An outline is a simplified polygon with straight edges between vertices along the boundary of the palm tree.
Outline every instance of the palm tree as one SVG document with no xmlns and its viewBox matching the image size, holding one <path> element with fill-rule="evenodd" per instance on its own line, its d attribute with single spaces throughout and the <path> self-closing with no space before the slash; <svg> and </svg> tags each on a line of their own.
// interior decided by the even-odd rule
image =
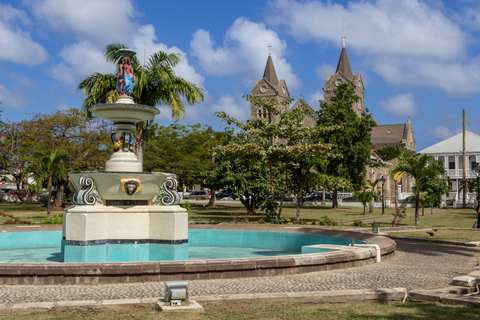
<svg viewBox="0 0 480 320">
<path fill-rule="evenodd" d="M 176 121 L 180 120 L 185 115 L 185 110 L 182 97 L 191 105 L 198 103 L 203 102 L 203 90 L 196 85 L 189 82 L 182 78 L 175 75 L 174 67 L 181 62 L 181 58 L 179 54 L 170 54 L 160 51 L 154 53 L 142 66 L 134 53 L 131 57 L 133 64 L 135 79 L 135 86 L 131 94 L 135 103 L 153 106 L 160 104 L 165 104 L 171 107 L 172 114 L 172 118 Z M 84 79 L 78 86 L 77 90 L 84 90 L 86 97 L 82 105 L 82 110 L 85 116 L 91 116 L 89 108 L 98 103 L 112 103 L 118 98 L 119 94 L 116 90 L 116 79 L 114 74 L 104 74 L 96 73 Z M 122 44 L 108 44 L 105 50 L 105 57 L 107 61 L 114 63 L 118 65 L 127 52 L 134 52 L 127 48 Z M 144 122 L 137 123 L 136 152 L 140 162 L 143 162 L 143 150 Z"/>
<path fill-rule="evenodd" d="M 367 179 L 366 184 L 361 190 L 362 192 L 367 191 L 371 192 L 372 194 L 372 196 L 370 200 L 369 201 L 370 207 L 369 212 L 372 213 L 374 212 L 374 201 L 376 200 L 375 197 L 375 191 L 377 184 L 382 180 L 379 178 L 374 181 L 368 180 Z"/>
<path fill-rule="evenodd" d="M 68 159 L 69 154 L 63 151 L 59 152 L 57 148 L 48 155 L 41 151 L 36 151 L 32 154 L 32 158 L 33 162 L 31 168 L 31 169 L 35 174 L 37 185 L 41 188 L 44 182 L 47 181 L 48 200 L 47 201 L 47 216 L 49 216 L 51 212 L 51 200 L 52 186 L 54 181 L 59 179 L 63 177 L 68 170 L 63 164 L 62 161 Z"/>
<path fill-rule="evenodd" d="M 434 160 L 433 156 L 425 154 L 417 154 L 417 155 L 405 158 L 401 160 L 396 164 L 394 166 L 391 171 L 392 174 L 405 173 L 415 179 L 414 193 L 415 203 L 415 225 L 419 225 L 419 207 L 421 186 L 428 178 L 435 177 L 442 175 L 445 175 L 445 168 L 438 160 Z"/>
<path fill-rule="evenodd" d="M 398 162 L 402 160 L 416 155 L 417 153 L 415 151 L 407 149 L 401 146 L 394 147 L 387 147 L 373 152 L 376 161 L 371 166 L 378 167 L 384 167 L 387 171 L 394 181 L 395 185 L 395 208 L 399 207 L 398 206 L 398 182 L 405 173 L 392 174 L 392 170 Z"/>
</svg>

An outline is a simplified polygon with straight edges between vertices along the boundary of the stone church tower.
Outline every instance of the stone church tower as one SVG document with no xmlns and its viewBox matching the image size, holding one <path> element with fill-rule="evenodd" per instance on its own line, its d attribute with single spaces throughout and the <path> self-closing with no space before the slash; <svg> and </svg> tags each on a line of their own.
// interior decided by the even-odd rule
<svg viewBox="0 0 480 320">
<path fill-rule="evenodd" d="M 327 102 L 331 102 L 331 99 L 334 95 L 334 89 L 343 83 L 347 83 L 351 84 L 354 88 L 356 95 L 360 98 L 359 101 L 352 106 L 353 111 L 355 111 L 358 116 L 361 116 L 364 111 L 364 95 L 365 91 L 362 80 L 360 72 L 358 72 L 354 75 L 351 68 L 344 42 L 341 53 L 338 63 L 336 71 L 334 75 L 329 75 L 327 79 L 323 88 L 324 94 L 324 100 Z"/>
<path fill-rule="evenodd" d="M 273 61 L 269 52 L 267 61 L 263 77 L 260 81 L 256 82 L 250 94 L 251 96 L 259 98 L 260 97 L 268 99 L 274 99 L 281 102 L 291 99 L 284 79 L 279 81 L 274 66 Z M 279 122 L 278 116 L 273 115 L 264 110 L 259 106 L 251 102 L 250 107 L 250 117 L 253 118 L 259 117 L 268 118 L 271 123 Z M 286 105 L 279 106 L 281 112 L 288 112 L 290 106 Z"/>
</svg>

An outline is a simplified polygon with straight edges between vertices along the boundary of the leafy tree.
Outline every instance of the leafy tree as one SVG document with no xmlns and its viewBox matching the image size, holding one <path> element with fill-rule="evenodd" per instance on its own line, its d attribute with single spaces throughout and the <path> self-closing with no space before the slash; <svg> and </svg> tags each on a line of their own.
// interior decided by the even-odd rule
<svg viewBox="0 0 480 320">
<path fill-rule="evenodd" d="M 86 120 L 77 109 L 72 109 L 57 111 L 54 115 L 44 114 L 32 114 L 32 119 L 16 123 L 7 124 L 0 132 L 0 155 L 0 168 L 14 176 L 18 190 L 25 190 L 18 196 L 22 202 L 26 202 L 29 196 L 33 190 L 29 189 L 30 166 L 32 162 L 32 154 L 36 151 L 51 152 L 56 149 L 60 152 L 66 152 L 71 156 L 67 159 L 63 159 L 64 166 L 70 171 L 76 171 L 95 170 L 104 165 L 110 154 L 109 148 L 111 127 L 107 126 L 104 121 L 94 120 Z M 68 183 L 68 175 L 65 171 L 62 177 L 53 181 L 53 185 L 57 190 L 54 201 L 54 207 L 62 206 L 64 191 Z"/>
<path fill-rule="evenodd" d="M 425 178 L 425 181 L 421 184 L 420 191 L 425 193 L 425 200 L 431 207 L 431 214 L 433 211 L 433 207 L 440 207 L 442 202 L 442 195 L 448 195 L 450 188 L 448 184 L 447 185 L 447 180 L 443 178 L 438 176 L 433 177 Z M 422 216 L 424 215 L 422 207 Z"/>
<path fill-rule="evenodd" d="M 407 149 L 401 146 L 394 147 L 388 147 L 380 149 L 374 152 L 373 153 L 375 157 L 376 161 L 370 165 L 377 167 L 383 167 L 387 170 L 390 177 L 394 180 L 395 186 L 395 208 L 399 207 L 398 206 L 398 183 L 401 178 L 403 173 L 392 174 L 392 170 L 395 165 L 400 161 L 409 157 L 417 155 L 415 151 Z"/>
<path fill-rule="evenodd" d="M 446 172 L 444 166 L 439 160 L 435 160 L 432 155 L 422 154 L 416 154 L 418 155 L 406 158 L 397 163 L 392 169 L 392 174 L 404 173 L 412 177 L 415 181 L 415 185 L 413 190 L 415 202 L 415 224 L 419 225 L 419 210 L 420 194 L 422 189 L 422 185 L 426 183 L 430 179 L 441 176 L 445 176 Z"/>
<path fill-rule="evenodd" d="M 47 154 L 41 151 L 35 151 L 32 155 L 32 161 L 33 163 L 30 168 L 35 174 L 37 184 L 41 190 L 43 182 L 47 181 L 47 190 L 48 194 L 47 201 L 47 216 L 49 216 L 51 212 L 51 198 L 53 182 L 57 180 L 61 180 L 68 172 L 68 170 L 65 166 L 63 162 L 64 160 L 68 159 L 69 155 L 68 153 L 63 151 L 59 152 L 57 148 L 49 154 Z"/>
<path fill-rule="evenodd" d="M 174 124 L 167 127 L 154 124 L 147 144 L 148 146 L 145 153 L 145 167 L 147 171 L 162 171 L 166 172 L 172 170 L 176 173 L 180 183 L 188 185 L 199 184 L 203 187 L 211 189 L 211 197 L 208 206 L 215 206 L 215 191 L 222 186 L 215 176 L 214 149 L 228 133 L 228 129 L 225 131 L 214 131 L 212 127 L 199 124 L 186 126 Z"/>
<path fill-rule="evenodd" d="M 271 123 L 268 119 L 259 117 L 248 120 L 245 124 L 229 116 L 223 112 L 215 113 L 229 124 L 234 124 L 242 130 L 245 138 L 242 143 L 229 144 L 217 149 L 224 155 L 229 154 L 260 163 L 259 166 L 265 166 L 268 171 L 270 191 L 273 200 L 274 194 L 274 181 L 279 179 L 280 168 L 285 169 L 285 184 L 294 192 L 299 200 L 302 198 L 303 192 L 312 190 L 317 184 L 319 173 L 313 170 L 316 165 L 326 165 L 327 158 L 336 156 L 329 151 L 331 146 L 324 143 L 314 143 L 318 136 L 337 129 L 337 127 L 307 126 L 303 125 L 304 118 L 311 113 L 308 109 L 295 109 L 288 112 L 281 112 L 278 106 L 279 102 L 273 99 L 268 99 L 246 96 L 247 100 L 260 106 L 269 113 L 278 117 L 279 121 Z M 301 201 L 297 201 L 297 219 L 300 219 L 300 209 Z M 283 188 L 280 208 L 282 207 L 285 188 Z M 280 219 L 280 209 L 276 219 Z"/>
<path fill-rule="evenodd" d="M 375 191 L 376 187 L 381 180 L 379 178 L 373 181 L 372 181 L 368 179 L 366 182 L 366 185 L 362 188 L 363 192 L 365 190 L 371 191 L 374 196 L 370 200 L 370 213 L 373 213 L 374 211 L 374 201 L 378 201 Z"/>
<path fill-rule="evenodd" d="M 179 54 L 169 54 L 159 51 L 151 55 L 148 61 L 141 65 L 136 55 L 130 56 L 133 64 L 135 79 L 135 86 L 131 94 L 135 103 L 153 106 L 160 104 L 166 104 L 171 108 L 173 120 L 177 121 L 181 119 L 185 113 L 184 105 L 182 99 L 183 98 L 191 105 L 199 102 L 203 102 L 203 89 L 202 89 L 180 77 L 175 74 L 174 68 L 182 60 Z M 118 92 L 116 90 L 116 79 L 114 74 L 104 74 L 96 73 L 84 79 L 78 86 L 78 90 L 83 90 L 86 95 L 86 97 L 82 105 L 82 109 L 85 115 L 90 116 L 89 108 L 98 103 L 114 102 L 118 97 Z M 122 59 L 127 48 L 122 44 L 108 44 L 105 50 L 105 57 L 107 61 L 114 63 L 118 66 Z M 139 161 L 143 163 L 143 152 L 144 122 L 137 123 L 136 147 L 136 151 Z"/>
<path fill-rule="evenodd" d="M 10 173 L 13 177 L 18 191 L 23 191 L 17 193 L 19 200 L 25 203 L 33 191 L 29 187 L 29 173 L 28 166 L 30 165 L 29 158 L 30 152 L 34 143 L 25 139 L 23 132 L 26 121 L 13 123 L 7 123 L 2 127 L 0 127 L 0 171 Z"/>
<path fill-rule="evenodd" d="M 366 167 L 369 162 L 371 151 L 371 129 L 377 125 L 371 114 L 367 113 L 368 109 L 359 117 L 352 109 L 352 105 L 358 101 L 359 97 L 355 95 L 354 88 L 349 84 L 344 83 L 338 86 L 334 91 L 335 95 L 330 102 L 320 101 L 321 107 L 319 114 L 318 126 L 342 126 L 339 130 L 327 132 L 321 136 L 320 141 L 332 145 L 332 152 L 343 155 L 341 157 L 330 159 L 328 165 L 320 167 L 317 169 L 329 175 L 343 178 L 350 181 L 352 186 L 355 190 L 359 190 L 363 185 L 366 172 Z M 332 208 L 338 207 L 337 196 L 339 188 L 337 185 L 333 190 L 333 195 Z"/>
<path fill-rule="evenodd" d="M 374 191 L 362 191 L 360 192 L 358 191 L 354 193 L 354 198 L 359 200 L 362 202 L 363 206 L 363 213 L 365 216 L 366 212 L 366 208 L 367 204 L 371 202 L 374 198 L 375 196 L 373 192 Z"/>
<path fill-rule="evenodd" d="M 85 119 L 78 109 L 71 108 L 71 109 L 56 111 L 53 115 L 37 113 L 32 115 L 32 119 L 26 122 L 24 127 L 23 134 L 25 141 L 30 141 L 28 153 L 31 154 L 36 151 L 39 151 L 48 153 L 58 149 L 58 152 L 66 152 L 70 157 L 62 159 L 64 165 L 68 170 L 63 173 L 62 177 L 59 177 L 52 182 L 56 190 L 54 202 L 54 207 L 62 207 L 64 192 L 68 185 L 68 172 L 96 170 L 103 167 L 111 154 L 111 146 L 110 135 L 112 128 L 107 122 L 99 119 Z"/>
</svg>

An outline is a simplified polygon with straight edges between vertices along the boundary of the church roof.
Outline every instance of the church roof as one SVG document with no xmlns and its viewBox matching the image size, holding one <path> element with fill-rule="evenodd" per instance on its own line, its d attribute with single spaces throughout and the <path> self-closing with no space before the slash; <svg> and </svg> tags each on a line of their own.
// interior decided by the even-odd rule
<svg viewBox="0 0 480 320">
<path fill-rule="evenodd" d="M 295 109 L 309 109 L 311 112 L 312 113 L 308 116 L 311 118 L 316 122 L 318 119 L 318 115 L 316 111 L 315 111 L 301 96 L 290 110 L 289 112 L 290 112 Z"/>
<path fill-rule="evenodd" d="M 384 144 L 399 143 L 406 138 L 406 124 L 394 124 L 392 125 L 380 125 L 376 127 L 372 128 L 371 135 L 371 139 L 373 144 Z"/>
<path fill-rule="evenodd" d="M 270 83 L 271 84 L 275 86 L 279 83 L 276 73 L 271 56 L 269 54 L 267 61 L 264 73 L 263 78 L 269 81 Z"/>
<path fill-rule="evenodd" d="M 338 64 L 337 66 L 336 73 L 340 72 L 343 76 L 347 78 L 348 80 L 353 81 L 354 76 L 350 64 L 345 46 L 342 49 Z"/>
<path fill-rule="evenodd" d="M 463 147 L 463 132 L 456 135 L 440 142 L 418 152 L 420 153 L 425 154 L 447 154 L 458 153 L 462 151 Z M 480 136 L 473 133 L 469 131 L 465 131 L 465 146 L 466 152 L 471 153 L 480 153 Z"/>
</svg>

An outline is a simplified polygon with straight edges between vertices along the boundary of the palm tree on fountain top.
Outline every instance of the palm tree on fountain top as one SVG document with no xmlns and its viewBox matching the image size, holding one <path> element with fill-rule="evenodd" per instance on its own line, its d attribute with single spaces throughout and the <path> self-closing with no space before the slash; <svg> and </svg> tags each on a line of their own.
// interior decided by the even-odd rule
<svg viewBox="0 0 480 320">
<path fill-rule="evenodd" d="M 131 95 L 135 103 L 147 105 L 155 107 L 158 104 L 165 104 L 169 106 L 172 112 L 172 118 L 177 121 L 184 117 L 185 113 L 183 98 L 191 105 L 202 102 L 204 98 L 202 89 L 180 77 L 175 75 L 174 68 L 181 60 L 180 54 L 168 54 L 162 51 L 154 52 L 143 65 L 140 64 L 135 53 L 127 48 L 122 44 L 107 44 L 104 54 L 107 61 L 114 63 L 118 66 L 125 55 L 130 55 L 133 64 L 135 79 L 135 86 L 132 91 Z M 120 95 L 116 89 L 116 79 L 114 73 L 106 74 L 95 73 L 82 80 L 78 86 L 77 90 L 83 90 L 86 96 L 85 100 L 82 104 L 82 111 L 86 117 L 91 117 L 90 107 L 99 103 L 114 103 Z M 137 123 L 136 152 L 139 162 L 143 162 L 143 150 L 144 122 Z"/>
</svg>

